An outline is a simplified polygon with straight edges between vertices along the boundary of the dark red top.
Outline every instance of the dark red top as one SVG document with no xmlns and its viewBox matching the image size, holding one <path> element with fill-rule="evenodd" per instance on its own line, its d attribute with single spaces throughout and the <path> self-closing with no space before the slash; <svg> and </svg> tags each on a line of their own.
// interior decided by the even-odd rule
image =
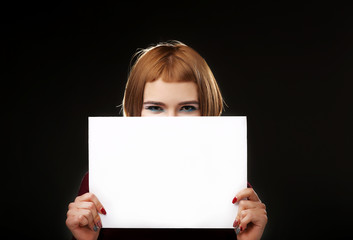
<svg viewBox="0 0 353 240">
<path fill-rule="evenodd" d="M 236 239 L 236 235 L 234 229 L 129 229 L 107 228 L 102 228 L 100 231 L 99 240 L 104 240 L 117 239 L 121 240 L 130 239 L 136 239 L 143 240 L 152 239 L 156 240 L 161 239 L 165 240 L 168 239 L 200 239 L 204 240 L 211 239 Z M 81 184 L 78 194 L 78 196 L 82 195 L 89 192 L 89 180 L 88 173 L 86 173 L 83 178 Z M 248 182 L 247 187 L 249 188 L 253 188 Z M 109 211 L 108 209 L 105 210 Z"/>
</svg>

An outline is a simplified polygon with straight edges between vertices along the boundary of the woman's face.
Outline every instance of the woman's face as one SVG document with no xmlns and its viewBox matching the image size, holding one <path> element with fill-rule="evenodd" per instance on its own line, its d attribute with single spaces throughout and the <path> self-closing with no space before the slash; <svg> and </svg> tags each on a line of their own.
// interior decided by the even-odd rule
<svg viewBox="0 0 353 240">
<path fill-rule="evenodd" d="M 145 86 L 144 93 L 143 105 L 141 113 L 141 117 L 150 116 L 201 116 L 200 112 L 197 87 L 196 83 L 192 82 L 164 82 L 161 78 L 152 82 L 147 82 Z"/>
</svg>

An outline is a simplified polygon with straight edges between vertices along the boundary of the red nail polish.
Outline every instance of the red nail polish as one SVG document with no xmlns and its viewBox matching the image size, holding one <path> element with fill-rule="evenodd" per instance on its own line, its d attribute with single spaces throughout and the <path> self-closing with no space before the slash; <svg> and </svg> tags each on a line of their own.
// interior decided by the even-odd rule
<svg viewBox="0 0 353 240">
<path fill-rule="evenodd" d="M 234 227 L 238 227 L 239 224 L 237 220 L 235 220 L 234 225 Z"/>
<path fill-rule="evenodd" d="M 102 225 L 100 219 L 97 224 L 99 228 L 102 228 Z"/>
<path fill-rule="evenodd" d="M 233 205 L 236 201 L 237 203 L 237 197 L 233 197 L 235 198 L 232 200 Z"/>
<path fill-rule="evenodd" d="M 106 215 L 106 212 L 104 208 L 103 207 L 99 210 L 103 213 L 102 214 Z"/>
<path fill-rule="evenodd" d="M 240 230 L 242 233 L 243 229 L 242 226 L 240 226 Z"/>
</svg>

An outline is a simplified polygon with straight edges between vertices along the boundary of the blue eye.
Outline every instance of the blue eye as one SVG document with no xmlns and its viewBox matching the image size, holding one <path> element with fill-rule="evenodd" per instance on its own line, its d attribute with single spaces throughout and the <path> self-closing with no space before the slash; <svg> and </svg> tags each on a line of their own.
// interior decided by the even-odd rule
<svg viewBox="0 0 353 240">
<path fill-rule="evenodd" d="M 196 107 L 192 106 L 185 106 L 181 107 L 180 111 L 185 112 L 191 112 L 197 110 Z"/>
<path fill-rule="evenodd" d="M 146 109 L 151 111 L 154 112 L 163 112 L 164 111 L 161 107 L 157 106 L 147 106 Z"/>
</svg>

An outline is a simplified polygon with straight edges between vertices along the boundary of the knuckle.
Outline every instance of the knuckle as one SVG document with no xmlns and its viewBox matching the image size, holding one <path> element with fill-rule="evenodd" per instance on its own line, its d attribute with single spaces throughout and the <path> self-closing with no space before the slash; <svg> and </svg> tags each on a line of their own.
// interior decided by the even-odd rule
<svg viewBox="0 0 353 240">
<path fill-rule="evenodd" d="M 263 203 L 261 203 L 261 208 L 266 209 L 266 205 Z"/>
<path fill-rule="evenodd" d="M 93 211 L 94 209 L 95 211 L 95 206 L 93 202 L 88 202 L 88 208 Z"/>
<path fill-rule="evenodd" d="M 252 189 L 254 188 L 247 188 L 246 191 L 247 195 L 251 195 L 255 193 L 256 192 Z"/>
<path fill-rule="evenodd" d="M 67 218 L 65 222 L 67 227 L 69 227 L 71 225 L 72 221 L 71 219 Z"/>
<path fill-rule="evenodd" d="M 81 212 L 83 212 L 83 216 L 88 217 L 90 216 L 91 211 L 86 209 L 85 209 Z"/>
<path fill-rule="evenodd" d="M 246 214 L 246 210 L 242 210 L 240 213 L 241 217 L 244 217 Z"/>
<path fill-rule="evenodd" d="M 264 219 L 265 223 L 269 222 L 268 221 L 268 216 L 266 215 L 265 214 Z"/>
<path fill-rule="evenodd" d="M 73 209 L 75 206 L 76 205 L 72 202 L 68 205 L 68 209 Z"/>
<path fill-rule="evenodd" d="M 72 210 L 68 210 L 66 215 L 67 215 L 68 218 L 73 215 Z"/>
<path fill-rule="evenodd" d="M 83 222 L 85 219 L 84 215 L 80 214 L 77 218 L 77 219 L 79 222 Z"/>
<path fill-rule="evenodd" d="M 87 194 L 86 192 L 88 199 L 92 200 L 93 199 L 95 195 L 92 193 L 88 192 Z"/>
</svg>

